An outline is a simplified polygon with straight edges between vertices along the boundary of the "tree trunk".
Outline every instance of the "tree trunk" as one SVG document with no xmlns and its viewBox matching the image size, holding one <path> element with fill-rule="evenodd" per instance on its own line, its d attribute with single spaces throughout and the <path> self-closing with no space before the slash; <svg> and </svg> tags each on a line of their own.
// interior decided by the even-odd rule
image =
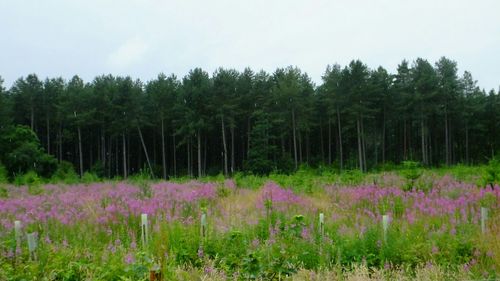
<svg viewBox="0 0 500 281">
<path fill-rule="evenodd" d="M 343 169 L 343 147 L 342 138 L 341 127 L 341 123 L 340 114 L 338 106 L 337 107 L 337 117 L 338 127 L 339 145 L 339 151 L 340 167 L 341 172 Z"/>
<path fill-rule="evenodd" d="M 176 152 L 176 147 L 175 134 L 172 135 L 173 141 L 173 161 L 174 175 L 176 178 L 177 174 L 177 168 L 176 170 L 177 165 Z"/>
<path fill-rule="evenodd" d="M 84 176 L 83 175 L 83 160 L 82 145 L 81 130 L 79 125 L 77 129 L 78 131 L 78 138 L 79 156 L 79 161 L 80 177 Z"/>
<path fill-rule="evenodd" d="M 367 172 L 366 155 L 366 143 L 365 138 L 364 127 L 363 116 L 361 116 L 360 124 L 361 128 L 361 133 L 362 147 L 363 165 L 363 171 Z"/>
<path fill-rule="evenodd" d="M 235 170 L 235 141 L 234 126 L 230 126 L 231 142 L 231 174 L 234 174 Z"/>
<path fill-rule="evenodd" d="M 251 124 L 250 117 L 248 117 L 247 120 L 247 147 L 246 156 L 248 160 L 250 148 L 250 144 L 251 128 Z"/>
<path fill-rule="evenodd" d="M 164 124 L 164 120 L 162 117 L 161 122 L 161 137 L 162 155 L 162 165 L 163 175 L 163 179 L 167 180 L 167 169 L 166 160 L 165 143 Z"/>
<path fill-rule="evenodd" d="M 122 132 L 122 148 L 123 166 L 123 175 L 124 179 L 127 179 L 127 156 L 126 141 L 124 132 Z"/>
<path fill-rule="evenodd" d="M 331 123 L 331 119 L 329 119 L 328 124 L 328 164 L 331 165 L 332 163 L 332 136 Z"/>
<path fill-rule="evenodd" d="M 293 108 L 292 111 L 292 118 L 293 136 L 293 143 L 295 167 L 295 169 L 296 171 L 298 167 L 297 150 L 296 131 L 295 116 L 295 112 Z"/>
<path fill-rule="evenodd" d="M 198 178 L 201 178 L 202 174 L 201 157 L 201 133 L 199 128 L 198 131 L 197 135 L 198 151 Z"/>
<path fill-rule="evenodd" d="M 384 110 L 383 120 L 382 137 L 382 164 L 384 164 L 385 163 L 386 145 L 385 146 L 386 142 L 386 121 L 385 112 Z"/>
<path fill-rule="evenodd" d="M 302 151 L 302 135 L 300 129 L 298 132 L 298 146 L 299 150 L 298 148 L 299 154 L 299 161 L 297 162 L 301 163 L 303 162 Z"/>
<path fill-rule="evenodd" d="M 61 162 L 63 158 L 62 145 L 62 124 L 59 124 L 58 143 L 59 164 Z"/>
<path fill-rule="evenodd" d="M 151 164 L 147 150 L 143 137 L 142 132 L 139 126 L 137 124 L 137 127 L 139 134 L 142 145 L 146 158 L 151 175 L 152 176 L 153 176 L 153 172 Z"/>
<path fill-rule="evenodd" d="M 449 166 L 450 164 L 450 154 L 449 141 L 448 126 L 447 109 L 445 108 L 445 145 L 445 151 L 446 165 Z"/>
<path fill-rule="evenodd" d="M 50 120 L 48 114 L 47 115 L 46 125 L 47 129 L 47 152 L 49 155 L 51 151 L 50 148 L 50 143 L 51 145 L 50 138 Z"/>
<path fill-rule="evenodd" d="M 403 139 L 403 159 L 406 160 L 407 160 L 407 137 L 406 122 L 406 118 L 404 121 L 403 136 L 404 134 Z"/>
<path fill-rule="evenodd" d="M 189 136 L 186 147 L 187 149 L 187 172 L 190 177 L 192 176 L 191 169 L 191 157 L 190 138 Z"/>
<path fill-rule="evenodd" d="M 207 138 L 204 138 L 203 153 L 203 157 L 202 174 L 205 175 L 206 175 L 206 171 L 207 157 L 208 153 L 207 152 L 207 146 L 208 148 L 207 142 Z"/>
<path fill-rule="evenodd" d="M 105 126 L 101 127 L 101 156 L 103 169 L 105 168 L 106 164 L 106 145 L 105 134 L 104 127 Z"/>
<path fill-rule="evenodd" d="M 422 161 L 424 165 L 427 165 L 426 151 L 425 144 L 425 136 L 424 123 L 423 116 L 422 116 L 420 121 L 421 125 L 421 143 L 422 157 Z"/>
<path fill-rule="evenodd" d="M 224 168 L 224 175 L 227 176 L 228 174 L 228 169 L 227 144 L 226 145 L 225 131 L 224 118 L 225 117 L 221 116 L 221 130 L 222 134 L 223 150 Z"/>
<path fill-rule="evenodd" d="M 309 164 L 310 147 L 309 131 L 308 133 L 307 131 L 306 136 L 306 163 Z"/>
<path fill-rule="evenodd" d="M 323 164 L 325 160 L 324 151 L 324 141 L 323 128 L 322 123 L 320 118 L 320 149 L 322 162 Z"/>
<path fill-rule="evenodd" d="M 468 166 L 470 164 L 469 157 L 469 133 L 468 122 L 466 122 L 465 127 L 465 146 L 466 162 Z"/>
<path fill-rule="evenodd" d="M 357 136 L 358 148 L 358 152 L 359 168 L 362 173 L 363 171 L 363 164 L 362 147 L 361 139 L 360 124 L 360 120 L 358 116 L 357 121 Z"/>
</svg>

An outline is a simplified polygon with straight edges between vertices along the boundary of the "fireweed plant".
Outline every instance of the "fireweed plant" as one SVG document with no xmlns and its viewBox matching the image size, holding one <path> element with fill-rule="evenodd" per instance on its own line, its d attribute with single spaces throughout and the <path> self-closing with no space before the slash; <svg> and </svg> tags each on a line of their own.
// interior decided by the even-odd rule
<svg viewBox="0 0 500 281">
<path fill-rule="evenodd" d="M 295 280 L 321 280 L 310 277 L 332 274 L 342 279 L 366 270 L 368 277 L 383 273 L 386 279 L 401 273 L 410 278 L 417 278 L 427 270 L 437 270 L 452 279 L 463 278 L 500 278 L 500 185 L 484 186 L 477 183 L 482 177 L 467 176 L 468 181 L 454 176 L 457 171 L 427 171 L 412 180 L 410 188 L 405 172 L 387 172 L 365 175 L 352 172 L 339 175 L 326 171 L 303 171 L 291 176 L 271 175 L 266 178 L 236 174 L 232 180 L 222 177 L 206 178 L 199 181 L 179 179 L 169 182 L 146 180 L 119 181 L 82 184 L 37 184 L 36 190 L 30 185 L 18 186 L 3 184 L 0 200 L 0 280 L 148 280 L 150 269 L 157 267 L 165 280 L 189 280 L 187 276 L 206 276 L 207 280 L 274 280 L 309 277 Z M 26 236 L 33 232 L 37 241 L 36 260 L 29 256 Z M 143 245 L 141 238 L 141 214 L 148 214 L 148 244 Z M 488 209 L 485 232 L 481 232 L 481 207 Z M 16 237 L 14 223 L 17 219 L 21 225 L 21 234 Z M 385 233 L 381 222 L 384 215 L 388 215 L 388 225 Z M 319 213 L 324 213 L 323 232 L 319 226 Z M 201 214 L 205 214 L 206 226 L 202 233 Z"/>
</svg>

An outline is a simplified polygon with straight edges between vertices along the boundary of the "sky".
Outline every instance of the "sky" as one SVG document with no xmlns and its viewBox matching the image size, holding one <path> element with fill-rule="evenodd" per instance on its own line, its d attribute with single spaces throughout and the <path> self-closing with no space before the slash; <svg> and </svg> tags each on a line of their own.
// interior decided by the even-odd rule
<svg viewBox="0 0 500 281">
<path fill-rule="evenodd" d="M 203 1 L 181 0 L 123 0 L 119 1 L 103 0 L 0 0 L 0 75 L 5 81 L 3 86 L 9 88 L 16 79 L 34 72 L 41 78 L 61 76 L 67 80 L 76 74 L 89 83 L 96 76 L 103 74 L 126 75 L 146 81 L 152 80 L 161 72 L 168 74 L 175 73 L 180 79 L 196 66 L 212 73 L 219 67 L 242 70 L 247 66 L 257 71 L 262 69 L 271 73 L 278 67 L 296 66 L 308 74 L 318 85 L 327 65 L 337 63 L 344 66 L 354 59 L 360 59 L 371 68 L 382 66 L 394 73 L 402 59 L 412 61 L 421 56 L 434 64 L 441 56 L 457 61 L 460 75 L 466 70 L 471 72 L 481 88 L 498 90 L 500 85 L 500 0 L 349 0 L 342 1 L 290 0 L 217 0 Z"/>
</svg>

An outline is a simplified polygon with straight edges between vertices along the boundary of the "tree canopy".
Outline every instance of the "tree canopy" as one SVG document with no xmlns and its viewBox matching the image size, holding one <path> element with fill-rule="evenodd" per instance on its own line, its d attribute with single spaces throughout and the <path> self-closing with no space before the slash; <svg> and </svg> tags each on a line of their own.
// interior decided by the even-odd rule
<svg viewBox="0 0 500 281">
<path fill-rule="evenodd" d="M 364 171 L 390 163 L 395 164 L 410 160 L 429 166 L 450 165 L 458 163 L 470 164 L 484 162 L 500 152 L 500 93 L 494 90 L 487 92 L 479 88 L 471 73 L 466 71 L 461 76 L 456 62 L 444 57 L 434 64 L 420 57 L 412 62 L 402 60 L 394 74 L 381 67 L 372 70 L 360 60 L 354 60 L 344 67 L 334 64 L 327 67 L 319 85 L 315 85 L 307 74 L 296 67 L 279 68 L 271 73 L 219 68 L 211 75 L 200 68 L 193 69 L 183 78 L 161 74 L 151 81 L 139 81 L 127 76 L 102 75 L 87 83 L 77 76 L 67 81 L 57 77 L 40 80 L 35 73 L 19 79 L 7 90 L 0 77 L 0 120 L 2 161 L 11 174 L 33 169 L 32 165 L 51 166 L 53 162 L 43 154 L 53 155 L 58 162 L 69 161 L 83 174 L 87 170 L 97 171 L 104 176 L 126 176 L 145 169 L 159 177 L 167 178 L 171 175 L 187 175 L 198 176 L 221 173 L 228 175 L 237 171 L 246 171 L 263 174 L 273 171 L 290 172 L 304 165 L 316 166 L 325 165 L 338 169 L 358 169 Z M 46 174 L 51 168 L 36 168 L 37 172 Z"/>
</svg>

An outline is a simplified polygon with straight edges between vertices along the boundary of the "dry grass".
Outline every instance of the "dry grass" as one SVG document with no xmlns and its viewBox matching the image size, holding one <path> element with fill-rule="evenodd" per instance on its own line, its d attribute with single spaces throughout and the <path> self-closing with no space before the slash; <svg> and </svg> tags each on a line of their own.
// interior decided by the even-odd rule
<svg viewBox="0 0 500 281">
<path fill-rule="evenodd" d="M 419 267 L 413 272 L 403 269 L 391 269 L 387 270 L 381 269 L 370 269 L 363 265 L 359 265 L 347 272 L 343 272 L 339 269 L 332 269 L 315 271 L 305 270 L 301 270 L 294 275 L 290 277 L 280 279 L 277 277 L 273 280 L 294 281 L 409 281 L 414 280 L 425 281 L 470 280 L 467 273 L 463 271 L 452 271 L 442 267 L 431 265 Z M 226 277 L 223 273 L 213 270 L 206 272 L 191 268 L 179 268 L 174 272 L 176 281 L 211 281 L 234 280 L 238 280 L 238 277 Z M 265 279 L 257 279 L 260 280 L 265 281 Z"/>
</svg>

